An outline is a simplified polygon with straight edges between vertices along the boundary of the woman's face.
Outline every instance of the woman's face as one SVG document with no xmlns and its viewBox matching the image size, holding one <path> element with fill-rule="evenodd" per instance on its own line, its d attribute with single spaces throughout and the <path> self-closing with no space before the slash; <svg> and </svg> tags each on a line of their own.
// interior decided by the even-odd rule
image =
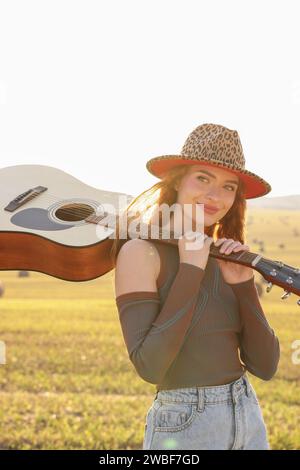
<svg viewBox="0 0 300 470">
<path fill-rule="evenodd" d="M 212 225 L 222 218 L 230 209 L 234 202 L 237 190 L 239 178 L 232 172 L 219 168 L 201 164 L 191 165 L 178 186 L 180 187 L 176 187 L 178 193 L 176 202 L 182 204 L 192 204 L 192 208 L 193 220 L 197 219 L 195 210 L 198 202 L 205 205 L 200 207 L 200 213 L 203 206 L 204 211 L 203 215 L 204 219 L 204 225 L 208 226 Z M 216 212 L 209 212 L 204 209 L 206 205 L 216 207 Z"/>
</svg>

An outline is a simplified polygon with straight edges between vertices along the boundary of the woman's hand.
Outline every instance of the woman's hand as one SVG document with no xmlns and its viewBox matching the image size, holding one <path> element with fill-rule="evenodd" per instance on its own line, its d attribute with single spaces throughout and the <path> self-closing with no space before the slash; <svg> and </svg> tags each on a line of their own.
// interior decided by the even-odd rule
<svg viewBox="0 0 300 470">
<path fill-rule="evenodd" d="M 248 280 L 254 277 L 253 269 L 246 266 L 228 261 L 222 260 L 216 258 L 221 270 L 224 279 L 226 283 L 233 284 L 243 282 Z M 227 254 L 233 252 L 235 253 L 242 250 L 249 251 L 249 246 L 247 245 L 241 244 L 241 242 L 230 239 L 222 238 L 215 241 L 215 246 L 221 246 L 220 253 Z"/>
<path fill-rule="evenodd" d="M 208 259 L 210 247 L 213 243 L 213 238 L 199 232 L 193 232 L 191 233 L 187 232 L 182 236 L 181 236 L 178 242 L 178 245 L 180 261 L 181 262 L 192 264 L 205 270 Z M 197 249 L 196 250 L 196 246 L 198 242 L 198 247 L 203 235 L 204 235 L 202 247 Z M 201 239 L 197 238 L 201 236 Z M 192 247 L 194 243 L 194 249 Z M 188 245 L 191 244 L 191 246 Z"/>
</svg>

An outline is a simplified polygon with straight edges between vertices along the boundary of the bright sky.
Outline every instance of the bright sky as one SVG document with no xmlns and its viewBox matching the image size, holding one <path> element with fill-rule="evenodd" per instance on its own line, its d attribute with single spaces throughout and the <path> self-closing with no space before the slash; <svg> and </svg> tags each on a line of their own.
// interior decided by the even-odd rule
<svg viewBox="0 0 300 470">
<path fill-rule="evenodd" d="M 22 164 L 41 164 L 60 168 L 86 183 L 99 189 L 124 192 L 135 196 L 158 181 L 145 168 L 146 160 L 159 155 L 179 153 L 189 133 L 201 123 L 216 123 L 238 130 L 246 158 L 246 168 L 267 180 L 274 190 L 267 197 L 299 194 L 300 116 L 299 1 L 167 0 L 79 0 L 24 1 L 2 0 L 0 6 L 0 147 L 1 167 Z"/>
</svg>

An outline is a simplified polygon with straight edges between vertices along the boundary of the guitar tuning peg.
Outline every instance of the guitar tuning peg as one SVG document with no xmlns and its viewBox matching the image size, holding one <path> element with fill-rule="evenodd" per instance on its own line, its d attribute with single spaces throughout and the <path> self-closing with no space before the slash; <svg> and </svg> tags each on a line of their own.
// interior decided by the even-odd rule
<svg viewBox="0 0 300 470">
<path fill-rule="evenodd" d="M 269 282 L 266 288 L 266 292 L 269 293 L 271 290 L 273 285 L 272 282 Z"/>
<path fill-rule="evenodd" d="M 288 298 L 291 294 L 291 292 L 285 290 L 283 295 L 281 297 L 282 300 L 284 300 Z"/>
<path fill-rule="evenodd" d="M 298 299 L 297 304 L 299 307 L 300 305 L 300 299 Z"/>
</svg>

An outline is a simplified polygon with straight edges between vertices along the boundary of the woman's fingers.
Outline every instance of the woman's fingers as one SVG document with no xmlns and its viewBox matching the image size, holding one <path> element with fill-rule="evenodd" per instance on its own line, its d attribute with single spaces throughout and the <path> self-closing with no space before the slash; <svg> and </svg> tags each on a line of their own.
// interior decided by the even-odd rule
<svg viewBox="0 0 300 470">
<path fill-rule="evenodd" d="M 236 252 L 242 250 L 249 251 L 249 247 L 248 245 L 240 244 L 242 243 L 238 241 L 234 241 L 233 239 L 220 238 L 222 239 L 218 239 L 215 243 L 215 246 L 219 246 L 222 245 L 219 251 L 224 254 L 228 254 L 232 252 L 232 251 Z"/>
<path fill-rule="evenodd" d="M 215 246 L 220 246 L 223 242 L 224 241 L 228 239 L 224 238 L 220 238 L 222 239 L 217 239 L 215 243 Z"/>
<path fill-rule="evenodd" d="M 248 245 L 241 245 L 236 247 L 232 250 L 235 251 L 243 250 L 248 251 L 250 250 L 248 249 L 250 249 Z"/>
<path fill-rule="evenodd" d="M 230 246 L 236 243 L 239 243 L 237 242 L 236 242 L 232 239 L 225 239 L 225 241 L 223 242 L 221 247 L 219 251 L 221 252 L 219 253 L 224 253 L 229 247 Z"/>
<path fill-rule="evenodd" d="M 228 254 L 233 250 L 233 248 L 239 245 L 239 242 L 236 242 L 232 241 L 225 245 L 224 243 L 220 250 L 221 253 Z"/>
</svg>

